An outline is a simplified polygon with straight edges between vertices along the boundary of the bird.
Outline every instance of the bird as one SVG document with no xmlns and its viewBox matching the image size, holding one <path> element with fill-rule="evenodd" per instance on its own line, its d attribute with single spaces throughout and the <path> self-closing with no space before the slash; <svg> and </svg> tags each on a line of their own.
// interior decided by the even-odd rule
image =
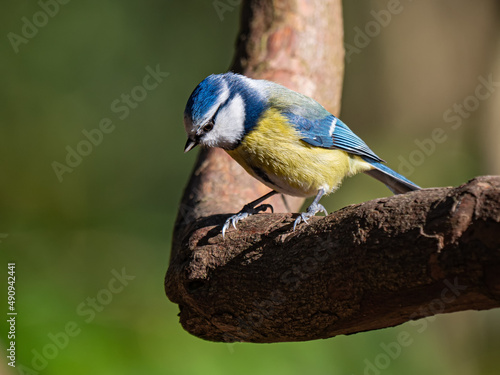
<svg viewBox="0 0 500 375">
<path fill-rule="evenodd" d="M 386 166 L 384 160 L 379 157 L 345 124 L 312 98 L 271 81 L 251 78 L 232 72 L 208 75 L 191 93 L 185 108 L 183 121 L 187 137 L 184 152 L 188 152 L 198 145 L 210 148 L 217 147 L 224 150 L 252 176 L 272 190 L 263 196 L 245 205 L 241 211 L 228 218 L 221 229 L 223 237 L 231 225 L 236 229 L 236 224 L 251 215 L 271 209 L 272 205 L 260 203 L 278 193 L 301 197 L 315 197 L 305 212 L 301 213 L 294 222 L 293 231 L 302 222 L 306 223 L 319 212 L 328 213 L 324 206 L 319 203 L 322 197 L 338 189 L 343 179 L 362 172 L 382 182 L 395 194 L 399 194 L 421 189 L 418 185 Z"/>
</svg>

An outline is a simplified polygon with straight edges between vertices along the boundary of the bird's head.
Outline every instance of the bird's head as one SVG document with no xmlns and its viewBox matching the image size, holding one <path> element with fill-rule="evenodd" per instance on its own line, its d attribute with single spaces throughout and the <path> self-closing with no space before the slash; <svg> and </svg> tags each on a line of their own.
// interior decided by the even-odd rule
<svg viewBox="0 0 500 375">
<path fill-rule="evenodd" d="M 184 124 L 188 139 L 184 149 L 186 153 L 198 144 L 209 147 L 218 147 L 229 150 L 237 147 L 243 138 L 255 125 L 259 116 L 265 108 L 266 102 L 264 87 L 266 81 L 257 81 L 232 72 L 223 74 L 211 75 L 202 81 L 195 89 L 188 100 L 184 114 Z"/>
</svg>

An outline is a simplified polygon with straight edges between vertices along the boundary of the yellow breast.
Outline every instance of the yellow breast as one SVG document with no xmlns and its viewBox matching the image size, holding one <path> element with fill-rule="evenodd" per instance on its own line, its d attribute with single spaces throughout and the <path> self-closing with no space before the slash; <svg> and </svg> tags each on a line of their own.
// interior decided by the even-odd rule
<svg viewBox="0 0 500 375">
<path fill-rule="evenodd" d="M 340 150 L 328 149 L 312 146 L 300 140 L 301 136 L 297 130 L 289 124 L 287 119 L 274 109 L 269 109 L 261 117 L 257 126 L 244 138 L 239 147 L 233 150 L 227 151 L 247 172 L 271 188 L 279 192 L 295 196 L 307 197 L 315 195 L 322 187 L 327 193 L 335 190 L 340 184 L 343 178 L 372 168 L 359 157 Z"/>
</svg>

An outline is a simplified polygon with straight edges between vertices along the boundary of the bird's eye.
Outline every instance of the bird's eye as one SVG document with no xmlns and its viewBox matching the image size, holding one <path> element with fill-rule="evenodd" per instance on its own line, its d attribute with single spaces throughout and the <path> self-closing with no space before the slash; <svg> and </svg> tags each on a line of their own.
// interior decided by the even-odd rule
<svg viewBox="0 0 500 375">
<path fill-rule="evenodd" d="M 203 132 L 206 133 L 212 130 L 214 126 L 215 125 L 211 122 L 207 123 L 203 128 Z"/>
</svg>

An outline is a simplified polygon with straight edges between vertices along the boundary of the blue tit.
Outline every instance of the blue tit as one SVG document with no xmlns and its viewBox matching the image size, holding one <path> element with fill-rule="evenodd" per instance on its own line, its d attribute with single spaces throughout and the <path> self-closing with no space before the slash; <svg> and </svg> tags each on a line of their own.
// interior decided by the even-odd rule
<svg viewBox="0 0 500 375">
<path fill-rule="evenodd" d="M 395 194 L 418 190 L 418 186 L 401 175 L 384 165 L 382 160 L 355 134 L 341 121 L 313 99 L 270 81 L 253 79 L 234 73 L 209 75 L 196 87 L 189 98 L 184 113 L 184 124 L 188 139 L 183 151 L 187 152 L 197 145 L 222 148 L 252 176 L 273 190 L 269 193 L 248 204 L 237 214 L 229 218 L 223 226 L 223 236 L 231 224 L 236 228 L 237 222 L 250 215 L 266 210 L 270 205 L 258 205 L 276 193 L 302 197 L 316 196 L 306 212 L 298 216 L 293 226 L 294 230 L 301 221 L 305 222 L 320 211 L 327 212 L 319 202 L 323 196 L 336 190 L 344 178 L 363 172 L 382 182 Z"/>
</svg>

